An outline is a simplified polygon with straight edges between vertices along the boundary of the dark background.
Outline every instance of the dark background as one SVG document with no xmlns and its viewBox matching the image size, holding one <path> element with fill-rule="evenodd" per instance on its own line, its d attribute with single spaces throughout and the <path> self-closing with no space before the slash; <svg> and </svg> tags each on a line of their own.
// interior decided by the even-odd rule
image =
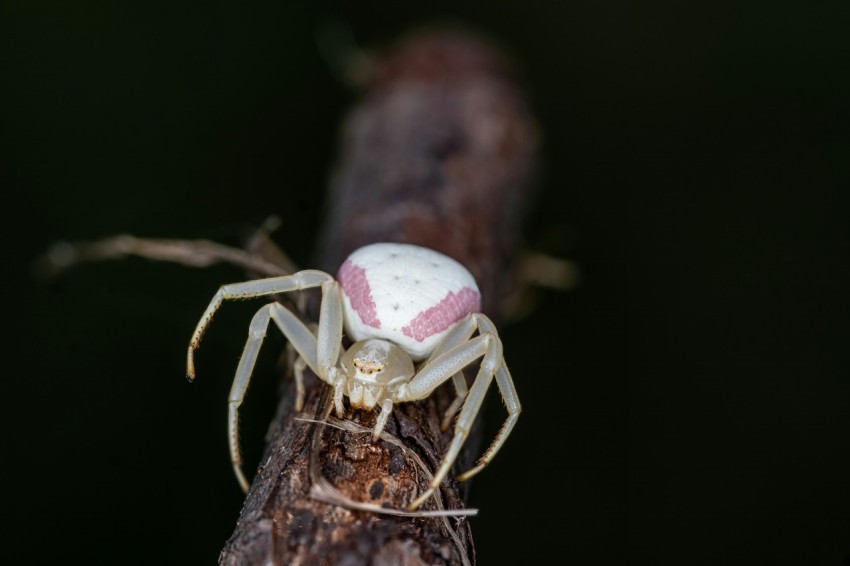
<svg viewBox="0 0 850 566">
<path fill-rule="evenodd" d="M 271 212 L 287 218 L 275 239 L 302 265 L 310 265 L 339 126 L 356 95 L 335 78 L 315 39 L 325 26 L 349 26 L 358 44 L 373 47 L 422 22 L 460 21 L 489 35 L 513 54 L 544 135 L 541 195 L 525 230 L 528 243 L 579 263 L 585 277 L 575 291 L 543 293 L 535 313 L 503 331 L 506 352 L 525 410 L 517 428 L 492 466 L 473 481 L 470 504 L 482 510 L 472 523 L 481 563 L 850 565 L 850 404 L 848 188 L 850 184 L 850 20 L 847 3 L 802 3 L 798 6 L 614 2 L 429 3 L 428 10 L 362 0 L 337 9 L 290 2 L 191 4 L 18 2 L 0 7 L 0 174 L 5 222 L 5 373 L 3 473 L 6 494 L 3 554 L 22 564 L 78 559 L 86 563 L 213 563 L 237 516 L 242 497 L 228 464 L 225 436 L 226 395 L 254 304 L 227 305 L 204 341 L 195 385 L 183 380 L 185 342 L 217 285 L 243 278 L 233 267 L 198 270 L 137 260 L 84 265 L 51 282 L 36 282 L 28 268 L 33 256 L 58 239 L 90 239 L 121 232 L 157 237 L 208 238 L 233 244 Z M 264 354 L 243 414 L 247 462 L 256 464 L 276 395 L 275 354 Z M 489 435 L 502 419 L 495 393 L 486 415 Z"/>
</svg>

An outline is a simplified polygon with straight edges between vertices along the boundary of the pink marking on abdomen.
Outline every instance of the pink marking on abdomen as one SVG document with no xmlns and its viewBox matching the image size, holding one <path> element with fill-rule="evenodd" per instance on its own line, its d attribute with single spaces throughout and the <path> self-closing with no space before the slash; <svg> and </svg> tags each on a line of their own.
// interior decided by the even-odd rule
<svg viewBox="0 0 850 566">
<path fill-rule="evenodd" d="M 406 326 L 401 330 L 404 334 L 420 342 L 443 331 L 466 315 L 480 310 L 480 296 L 478 292 L 468 287 L 464 287 L 457 294 L 451 291 L 436 305 L 420 313 Z"/>
<path fill-rule="evenodd" d="M 365 274 L 365 270 L 347 259 L 340 268 L 336 278 L 350 302 L 352 307 L 358 314 L 364 324 L 379 329 L 381 325 L 376 313 L 376 306 L 371 293 L 371 288 Z"/>
</svg>

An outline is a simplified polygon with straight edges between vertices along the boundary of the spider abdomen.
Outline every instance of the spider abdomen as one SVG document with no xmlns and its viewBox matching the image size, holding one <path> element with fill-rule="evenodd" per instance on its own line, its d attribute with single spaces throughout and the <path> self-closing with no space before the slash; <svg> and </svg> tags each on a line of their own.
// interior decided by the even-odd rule
<svg viewBox="0 0 850 566">
<path fill-rule="evenodd" d="M 345 329 L 349 337 L 355 341 L 373 338 L 388 340 L 400 346 L 415 360 L 424 359 L 430 354 L 448 330 L 466 315 L 480 310 L 480 291 L 471 273 L 458 262 L 447 256 L 429 249 L 407 244 L 379 243 L 366 246 L 353 252 L 342 265 L 336 277 L 343 291 Z"/>
</svg>

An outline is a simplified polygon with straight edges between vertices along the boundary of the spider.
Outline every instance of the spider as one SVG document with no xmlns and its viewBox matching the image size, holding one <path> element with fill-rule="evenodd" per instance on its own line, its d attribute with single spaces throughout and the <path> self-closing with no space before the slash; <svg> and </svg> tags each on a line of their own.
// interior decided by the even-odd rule
<svg viewBox="0 0 850 566">
<path fill-rule="evenodd" d="M 377 243 L 357 249 L 343 262 L 336 279 L 321 270 L 304 270 L 294 274 L 221 286 L 203 314 L 191 338 L 187 356 L 187 376 L 192 381 L 195 376 L 194 355 L 204 333 L 223 300 L 252 298 L 321 287 L 322 297 L 318 326 L 315 334 L 289 310 L 278 302 L 265 305 L 254 315 L 229 396 L 228 431 L 232 466 L 243 491 L 250 489 L 242 469 L 242 460 L 238 440 L 238 411 L 247 390 L 255 363 L 270 322 L 274 322 L 307 366 L 333 389 L 334 408 L 341 418 L 344 413 L 343 397 L 348 396 L 351 407 L 369 410 L 380 407 L 372 438 L 377 441 L 395 404 L 427 398 L 439 385 L 451 379 L 457 395 L 442 421 L 444 431 L 462 405 L 454 430 L 453 439 L 427 490 L 410 504 L 410 510 L 416 509 L 433 494 L 452 467 L 478 413 L 493 377 L 510 414 L 496 437 L 475 466 L 458 477 L 462 482 L 476 474 L 491 461 L 514 427 L 522 408 L 503 356 L 502 344 L 494 324 L 480 311 L 480 292 L 471 273 L 455 260 L 428 248 L 405 244 Z M 469 389 L 461 371 L 480 358 L 481 362 L 476 378 Z M 301 371 L 294 371 L 299 393 L 295 406 L 299 410 L 304 396 Z M 342 353 L 343 330 L 354 343 Z"/>
</svg>

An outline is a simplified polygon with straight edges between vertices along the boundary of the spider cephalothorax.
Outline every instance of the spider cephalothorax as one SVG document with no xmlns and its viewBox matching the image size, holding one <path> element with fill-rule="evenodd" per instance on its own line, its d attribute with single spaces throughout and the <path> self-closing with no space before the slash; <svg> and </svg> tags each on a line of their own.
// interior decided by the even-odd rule
<svg viewBox="0 0 850 566">
<path fill-rule="evenodd" d="M 340 360 L 340 367 L 345 378 L 344 394 L 348 396 L 352 407 L 371 410 L 385 399 L 392 399 L 399 386 L 409 381 L 414 376 L 414 368 L 411 358 L 398 346 L 384 340 L 376 339 L 368 339 L 353 344 L 343 355 Z"/>
<path fill-rule="evenodd" d="M 451 444 L 427 491 L 410 505 L 415 509 L 431 495 L 451 468 L 479 410 L 488 387 L 494 378 L 508 409 L 509 418 L 476 466 L 459 477 L 467 480 L 489 462 L 507 438 L 520 413 L 520 403 L 503 357 L 501 341 L 492 322 L 480 312 L 480 295 L 473 276 L 455 260 L 427 248 L 404 244 L 378 243 L 361 248 L 350 255 L 339 270 L 336 281 L 330 274 L 310 269 L 291 275 L 221 286 L 196 327 L 187 354 L 187 375 L 194 379 L 194 353 L 207 326 L 223 300 L 251 298 L 317 287 L 323 289 L 318 327 L 315 334 L 279 302 L 261 307 L 251 322 L 249 336 L 239 364 L 229 398 L 229 431 L 232 465 L 241 485 L 247 491 L 249 485 L 242 472 L 238 440 L 238 412 L 270 320 L 275 322 L 302 359 L 318 377 L 334 388 L 334 405 L 339 416 L 344 414 L 343 398 L 347 396 L 352 407 L 366 409 L 381 408 L 372 436 L 377 440 L 395 403 L 424 399 L 445 381 L 451 379 L 458 395 L 442 422 L 445 429 L 462 404 Z M 462 370 L 481 358 L 477 375 L 469 391 Z M 341 356 L 343 329 L 354 342 Z"/>
</svg>

